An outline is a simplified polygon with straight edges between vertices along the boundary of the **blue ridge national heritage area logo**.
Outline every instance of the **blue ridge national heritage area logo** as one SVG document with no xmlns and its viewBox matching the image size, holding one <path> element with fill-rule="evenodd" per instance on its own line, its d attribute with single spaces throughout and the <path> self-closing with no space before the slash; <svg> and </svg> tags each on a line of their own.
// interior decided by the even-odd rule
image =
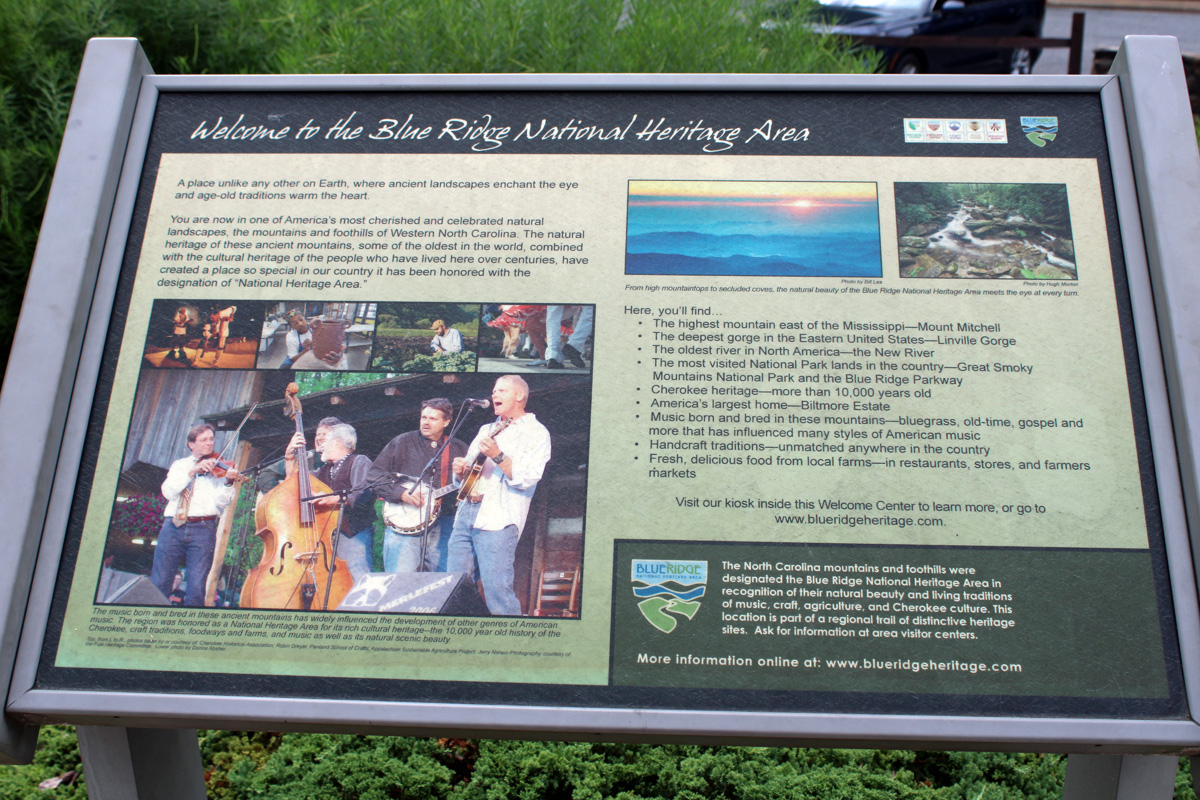
<svg viewBox="0 0 1200 800">
<path fill-rule="evenodd" d="M 638 608 L 649 623 L 664 633 L 671 633 L 683 618 L 690 620 L 694 618 L 701 605 L 699 601 L 706 593 L 707 571 L 707 561 L 656 560 L 634 559 L 632 565 L 633 594 L 639 599 Z"/>
<path fill-rule="evenodd" d="M 1056 117 L 1020 116 L 1020 122 L 1023 130 L 1030 141 L 1038 147 L 1044 147 L 1055 139 L 1058 131 L 1058 121 Z"/>
</svg>

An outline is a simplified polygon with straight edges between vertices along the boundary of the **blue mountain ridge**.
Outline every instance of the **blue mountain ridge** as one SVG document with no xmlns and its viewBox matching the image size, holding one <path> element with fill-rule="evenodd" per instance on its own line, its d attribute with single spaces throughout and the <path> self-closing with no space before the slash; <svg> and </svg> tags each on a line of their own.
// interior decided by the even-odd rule
<svg viewBox="0 0 1200 800">
<path fill-rule="evenodd" d="M 806 263 L 782 260 L 777 257 L 759 258 L 747 256 L 735 256 L 720 258 L 700 258 L 668 253 L 627 253 L 625 274 L 690 275 L 723 275 L 797 277 L 877 277 L 881 275 L 880 261 L 877 254 L 869 254 L 860 260 L 840 260 L 833 262 Z"/>
<path fill-rule="evenodd" d="M 657 252 L 669 252 L 700 257 L 741 255 L 762 257 L 767 256 L 779 256 L 792 260 L 819 252 L 857 254 L 866 251 L 879 252 L 879 237 L 876 230 L 866 232 L 826 232 L 806 234 L 714 234 L 690 231 L 667 231 L 636 234 L 627 238 L 627 251 L 640 253 Z"/>
<path fill-rule="evenodd" d="M 706 586 L 699 586 L 686 592 L 666 587 L 660 584 L 643 587 L 635 587 L 634 592 L 635 596 L 640 598 L 653 597 L 668 595 L 684 601 L 692 601 L 704 596 L 706 592 Z"/>
</svg>

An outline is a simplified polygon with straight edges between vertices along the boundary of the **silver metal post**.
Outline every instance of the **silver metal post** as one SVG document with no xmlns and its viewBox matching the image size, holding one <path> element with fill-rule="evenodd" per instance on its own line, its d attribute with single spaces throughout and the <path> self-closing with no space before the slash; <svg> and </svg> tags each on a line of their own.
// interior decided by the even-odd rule
<svg viewBox="0 0 1200 800">
<path fill-rule="evenodd" d="M 196 730 L 173 730 L 87 726 L 81 725 L 76 728 L 89 800 L 206 800 L 206 790 Z"/>
<path fill-rule="evenodd" d="M 1172 797 L 1179 758 L 1168 756 L 1095 755 L 1071 754 L 1068 759 L 1063 800 L 1168 800 Z"/>
<path fill-rule="evenodd" d="M 153 73 L 138 43 L 132 39 L 95 39 L 87 45 L 43 219 L 42 235 L 37 246 L 12 347 L 0 408 L 0 417 L 21 420 L 20 425 L 9 425 L 0 455 L 0 478 L 6 488 L 6 524 L 0 531 L 0 544 L 7 555 L 0 563 L 0 687 L 7 695 L 55 470 L 61 467 L 59 449 L 97 275 L 141 78 Z M 0 763 L 19 763 L 31 760 L 38 730 L 35 726 L 23 726 L 9 716 L 0 716 Z"/>
</svg>

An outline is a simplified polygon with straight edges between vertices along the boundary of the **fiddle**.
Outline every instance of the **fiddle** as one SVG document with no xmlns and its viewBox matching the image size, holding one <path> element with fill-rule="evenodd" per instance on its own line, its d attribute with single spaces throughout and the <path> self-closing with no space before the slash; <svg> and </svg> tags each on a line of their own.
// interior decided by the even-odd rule
<svg viewBox="0 0 1200 800">
<path fill-rule="evenodd" d="M 215 458 L 208 471 L 209 474 L 216 478 L 224 478 L 239 483 L 245 482 L 250 477 L 237 471 L 236 466 L 232 461 Z M 231 478 L 227 477 L 230 470 L 236 474 Z"/>
<path fill-rule="evenodd" d="M 198 474 L 205 474 L 214 477 L 223 477 L 223 479 L 240 483 L 250 480 L 250 476 L 239 473 L 238 466 L 231 461 L 227 461 L 223 458 L 210 457 L 212 458 L 205 458 L 199 465 L 208 464 L 208 469 L 201 469 Z M 229 477 L 230 471 L 233 471 L 233 477 Z"/>
<path fill-rule="evenodd" d="M 241 474 L 238 470 L 234 462 L 223 457 L 225 453 L 237 438 L 240 432 L 257 407 L 257 401 L 251 407 L 219 455 L 212 454 L 198 462 L 196 474 L 208 474 L 216 478 L 223 478 L 240 484 L 248 480 L 249 476 Z M 234 471 L 234 477 L 229 479 L 228 472 Z"/>
</svg>

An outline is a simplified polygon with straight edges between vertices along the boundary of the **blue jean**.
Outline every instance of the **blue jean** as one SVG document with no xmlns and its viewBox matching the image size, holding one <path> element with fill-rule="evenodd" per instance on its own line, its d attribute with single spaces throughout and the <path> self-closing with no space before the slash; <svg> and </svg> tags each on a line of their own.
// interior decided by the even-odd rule
<svg viewBox="0 0 1200 800">
<path fill-rule="evenodd" d="M 565 307 L 561 305 L 547 305 L 546 327 L 547 345 L 544 357 L 548 360 L 552 359 L 561 362 L 563 358 L 561 336 L 561 323 Z"/>
<path fill-rule="evenodd" d="M 498 531 L 483 530 L 473 527 L 481 504 L 464 501 L 459 505 L 448 547 L 448 571 L 463 573 L 473 580 L 476 575 L 476 563 L 485 594 L 488 608 L 493 615 L 518 616 L 523 612 L 513 589 L 515 556 L 519 535 L 516 525 L 509 525 Z"/>
<path fill-rule="evenodd" d="M 170 596 L 174 577 L 182 564 L 186 570 L 186 581 L 185 606 L 203 606 L 207 579 L 213 563 L 217 520 L 187 522 L 182 526 L 176 526 L 172 518 L 167 517 L 160 530 L 151 573 L 151 581 L 164 596 Z"/>
<path fill-rule="evenodd" d="M 384 571 L 389 573 L 422 571 L 433 572 L 447 572 L 447 549 L 454 520 L 452 516 L 442 516 L 431 526 L 426 535 L 428 539 L 424 562 L 424 570 L 421 570 L 421 536 L 401 534 L 390 527 L 385 528 L 383 545 Z"/>
<path fill-rule="evenodd" d="M 351 536 L 341 533 L 338 547 L 338 557 L 344 560 L 355 583 L 363 575 L 372 572 L 372 556 L 374 537 L 374 528 L 368 527 Z"/>
<path fill-rule="evenodd" d="M 547 310 L 547 343 L 546 358 L 562 361 L 563 355 L 561 337 L 561 323 L 565 307 L 561 305 L 548 305 Z M 566 341 L 580 353 L 584 351 L 585 344 L 592 331 L 594 322 L 594 306 L 585 306 L 576 317 L 572 333 Z"/>
</svg>

